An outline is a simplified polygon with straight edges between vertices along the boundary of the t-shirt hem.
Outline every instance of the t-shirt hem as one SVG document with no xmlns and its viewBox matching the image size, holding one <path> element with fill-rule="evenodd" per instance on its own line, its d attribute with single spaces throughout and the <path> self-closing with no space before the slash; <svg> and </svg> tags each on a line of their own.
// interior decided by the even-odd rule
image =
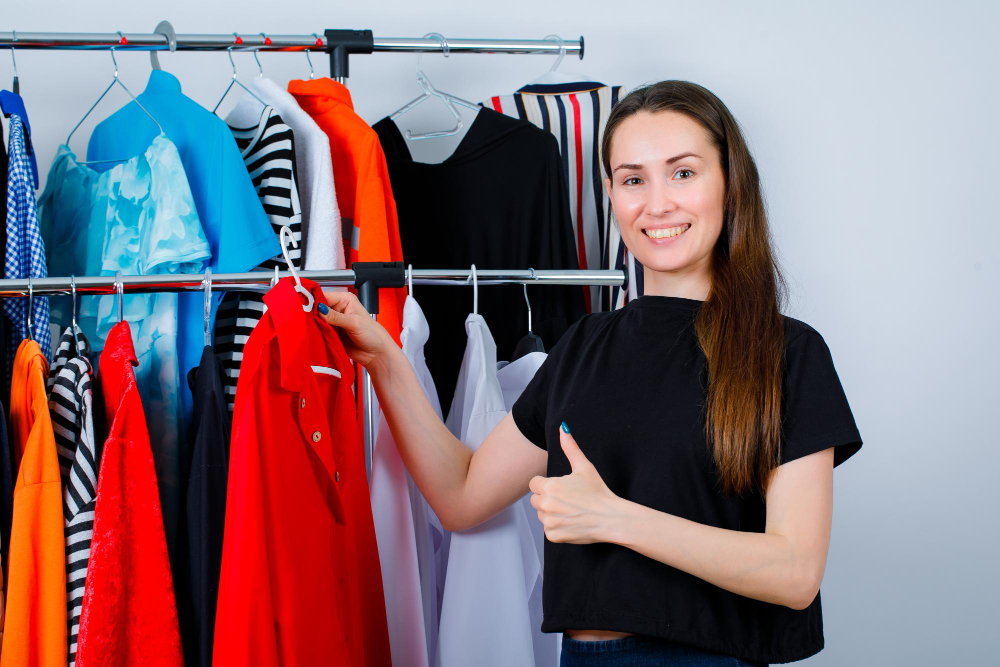
<svg viewBox="0 0 1000 667">
<path fill-rule="evenodd" d="M 661 619 L 623 613 L 611 613 L 589 612 L 585 614 L 566 612 L 552 614 L 545 612 L 541 632 L 552 633 L 574 630 L 598 629 L 617 632 L 625 632 L 688 644 L 703 649 L 754 662 L 781 663 L 793 662 L 813 656 L 824 648 L 824 640 L 822 636 L 794 646 L 786 646 L 781 650 L 767 649 L 736 644 L 723 637 L 705 633 Z"/>
</svg>

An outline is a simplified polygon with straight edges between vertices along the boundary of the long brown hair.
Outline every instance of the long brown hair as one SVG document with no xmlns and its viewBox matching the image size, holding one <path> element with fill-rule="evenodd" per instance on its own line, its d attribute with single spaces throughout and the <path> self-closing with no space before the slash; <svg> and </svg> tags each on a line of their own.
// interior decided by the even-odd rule
<svg viewBox="0 0 1000 667">
<path fill-rule="evenodd" d="M 629 92 L 611 111 L 602 140 L 602 158 L 605 174 L 611 174 L 610 151 L 615 130 L 625 119 L 637 113 L 671 111 L 683 113 L 704 127 L 719 152 L 726 183 L 723 226 L 711 258 L 711 286 L 707 299 L 700 308 L 695 323 L 697 339 L 707 358 L 708 388 L 705 436 L 713 453 L 723 493 L 740 495 L 752 489 L 765 494 L 770 473 L 779 461 L 784 324 L 781 313 L 788 291 L 772 250 L 772 243 L 758 171 L 736 120 L 720 99 L 703 87 L 690 82 L 670 80 L 646 86 Z"/>
</svg>

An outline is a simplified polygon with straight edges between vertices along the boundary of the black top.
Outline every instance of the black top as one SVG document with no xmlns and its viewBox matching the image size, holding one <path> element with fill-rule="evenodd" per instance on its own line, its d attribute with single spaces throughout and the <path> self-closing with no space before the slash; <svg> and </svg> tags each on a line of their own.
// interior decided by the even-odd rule
<svg viewBox="0 0 1000 667">
<path fill-rule="evenodd" d="M 228 453 L 230 437 L 230 421 L 222 384 L 222 369 L 211 347 L 205 347 L 199 366 L 188 373 L 188 381 L 195 399 L 190 435 L 192 458 L 178 531 L 178 541 L 175 556 L 175 586 L 182 642 L 187 666 L 211 667 L 216 612 L 222 557 L 228 475 Z"/>
<path fill-rule="evenodd" d="M 397 207 L 403 258 L 416 269 L 450 269 L 468 267 L 474 263 L 477 269 L 578 269 L 578 263 L 565 182 L 556 137 L 526 122 L 483 108 L 452 155 L 440 164 L 414 163 L 405 139 L 391 119 L 383 119 L 374 125 L 386 157 L 393 194 Z M 418 297 L 432 331 L 424 352 L 444 409 L 450 405 L 467 340 L 464 322 L 474 303 L 470 287 L 428 289 Z M 487 322 L 497 345 L 498 359 L 511 359 L 517 342 L 528 333 L 528 313 L 522 286 L 479 286 L 479 313 Z M 585 313 L 582 287 L 528 287 L 534 331 L 550 349 L 569 325 Z"/>
<path fill-rule="evenodd" d="M 765 506 L 758 493 L 739 498 L 724 496 L 718 488 L 713 457 L 704 437 L 707 365 L 694 333 L 694 318 L 703 301 L 677 297 L 643 296 L 617 311 L 590 314 L 568 330 L 511 409 L 522 435 L 548 452 L 547 476 L 564 476 L 572 470 L 558 442 L 559 423 L 566 420 L 577 443 L 613 493 L 636 503 L 700 523 L 732 530 L 764 532 Z M 556 544 L 544 541 L 543 632 L 595 629 L 654 636 L 753 661 L 790 662 L 816 654 L 824 646 L 820 596 L 801 611 L 735 594 L 622 546 L 605 543 L 588 545 Z M 834 446 L 837 466 L 860 449 L 862 441 L 823 336 L 805 323 L 786 316 L 781 463 Z"/>
</svg>

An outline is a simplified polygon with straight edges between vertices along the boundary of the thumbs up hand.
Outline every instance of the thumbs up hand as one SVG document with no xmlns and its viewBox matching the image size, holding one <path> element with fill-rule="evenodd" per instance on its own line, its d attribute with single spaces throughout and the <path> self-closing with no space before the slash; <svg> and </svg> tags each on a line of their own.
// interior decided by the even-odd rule
<svg viewBox="0 0 1000 667">
<path fill-rule="evenodd" d="M 620 498 L 610 491 L 594 466 L 586 457 L 570 433 L 564 421 L 560 433 L 561 446 L 571 465 L 571 475 L 549 478 L 537 476 L 530 481 L 529 488 L 533 493 L 530 501 L 543 525 L 546 537 L 552 542 L 583 544 L 609 541 L 611 530 L 620 516 Z"/>
</svg>

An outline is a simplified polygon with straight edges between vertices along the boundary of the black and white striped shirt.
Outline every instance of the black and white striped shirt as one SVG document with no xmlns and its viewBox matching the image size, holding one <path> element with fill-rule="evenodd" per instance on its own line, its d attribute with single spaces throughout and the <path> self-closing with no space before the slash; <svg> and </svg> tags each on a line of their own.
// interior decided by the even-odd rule
<svg viewBox="0 0 1000 667">
<path fill-rule="evenodd" d="M 69 660 L 70 667 L 75 664 L 80 619 L 91 545 L 99 465 L 93 423 L 92 367 L 87 357 L 91 351 L 89 342 L 77 326 L 75 340 L 71 328 L 67 327 L 60 340 L 49 374 L 48 382 L 49 404 L 55 441 L 62 479 L 65 533 Z"/>
<path fill-rule="evenodd" d="M 294 136 L 291 130 L 271 106 L 267 106 L 261 111 L 258 124 L 248 127 L 239 126 L 247 111 L 238 107 L 227 119 L 262 204 L 276 234 L 280 234 L 281 226 L 289 226 L 298 247 L 288 249 L 289 257 L 296 267 L 301 267 L 304 250 L 302 243 L 302 217 L 295 168 Z M 236 386 L 244 347 L 251 332 L 265 312 L 262 292 L 230 292 L 223 298 L 216 315 L 214 347 L 223 369 L 223 388 L 230 415 L 234 410 Z M 275 266 L 286 269 L 283 257 L 279 255 L 259 265 L 258 270 L 273 270 Z"/>
</svg>

